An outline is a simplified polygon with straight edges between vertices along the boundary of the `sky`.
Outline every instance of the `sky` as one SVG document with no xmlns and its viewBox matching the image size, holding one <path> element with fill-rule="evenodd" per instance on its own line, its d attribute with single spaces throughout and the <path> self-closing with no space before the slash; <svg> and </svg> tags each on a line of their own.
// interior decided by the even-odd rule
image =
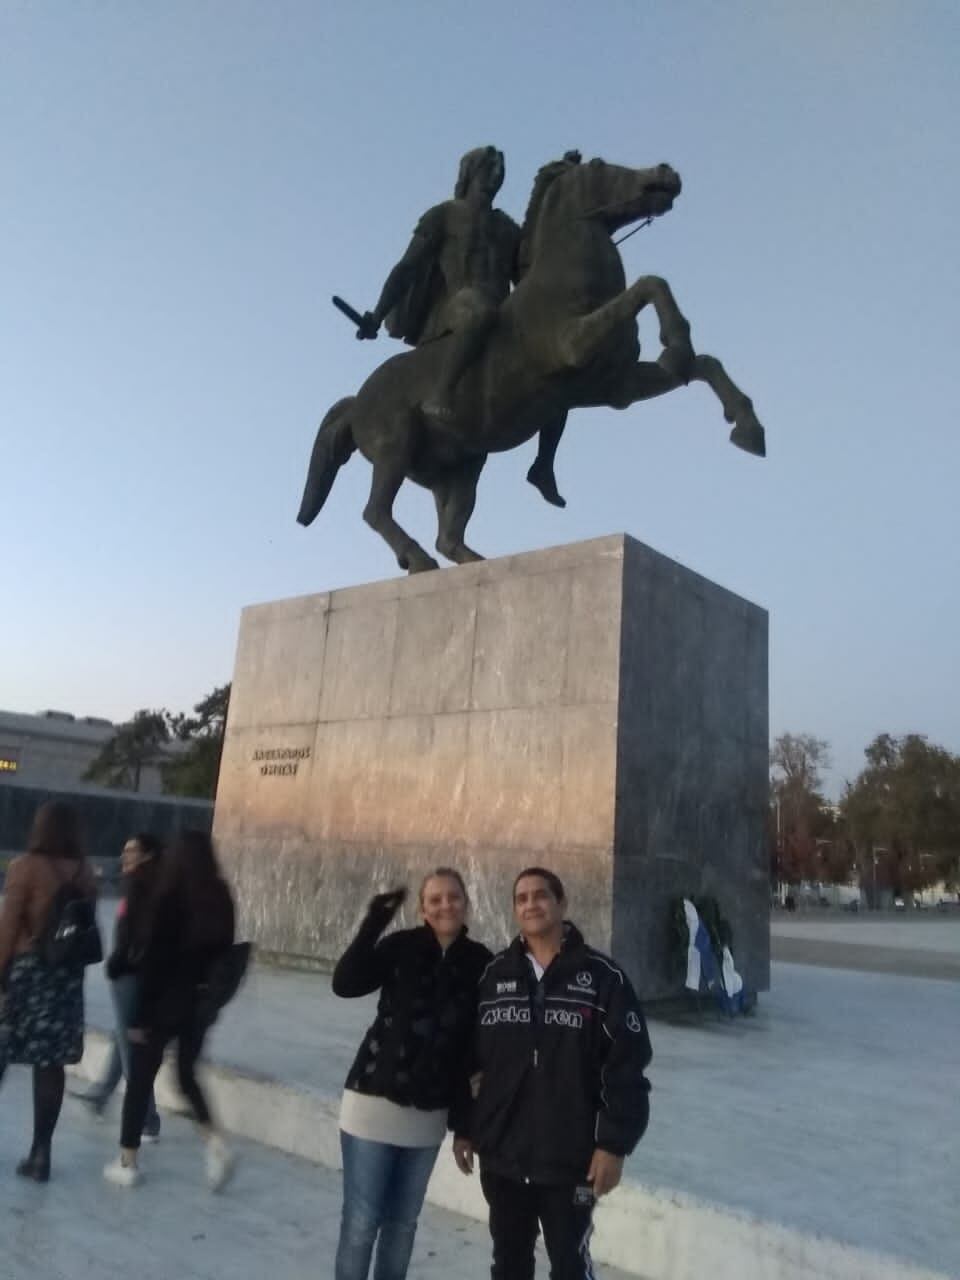
<svg viewBox="0 0 960 1280">
<path fill-rule="evenodd" d="M 639 168 L 667 160 L 684 179 L 674 210 L 622 246 L 628 279 L 653 272 L 669 280 L 700 350 L 716 354 L 753 399 L 768 436 L 766 461 L 731 448 L 718 402 L 703 385 L 618 413 L 600 408 L 572 414 L 556 467 L 567 510 L 550 508 L 524 480 L 534 446 L 490 460 L 468 541 L 489 557 L 624 531 L 770 611 L 770 733 L 809 732 L 831 743 L 830 791 L 858 773 L 865 744 L 879 732 L 918 732 L 960 751 L 956 300 L 960 295 L 957 212 L 960 201 L 960 10 L 952 0 L 792 0 L 544 2 L 170 0 L 124 4 L 6 1 L 0 8 L 0 508 L 0 708 L 125 718 L 141 706 L 184 710 L 231 675 L 240 609 L 246 604 L 375 580 L 400 573 L 388 548 L 361 520 L 370 468 L 358 454 L 340 474 L 325 510 L 308 531 L 294 523 L 313 435 L 324 411 L 399 347 L 386 336 L 362 345 L 328 300 L 335 292 L 368 309 L 424 209 L 450 196 L 462 152 L 492 142 L 507 154 L 500 206 L 521 219 L 537 167 L 570 148 Z M 431 496 L 405 485 L 396 516 L 426 547 L 436 536 Z M 646 353 L 656 357 L 656 325 L 644 314 L 639 328 Z"/>
</svg>

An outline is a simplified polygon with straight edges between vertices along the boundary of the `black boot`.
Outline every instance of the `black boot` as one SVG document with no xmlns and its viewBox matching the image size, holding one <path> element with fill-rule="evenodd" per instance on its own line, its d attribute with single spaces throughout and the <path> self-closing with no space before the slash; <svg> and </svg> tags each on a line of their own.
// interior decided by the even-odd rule
<svg viewBox="0 0 960 1280">
<path fill-rule="evenodd" d="M 30 1155 L 18 1164 L 16 1171 L 19 1176 L 41 1183 L 49 1182 L 51 1164 L 49 1147 L 36 1146 L 32 1149 Z"/>
<path fill-rule="evenodd" d="M 560 494 L 558 490 L 552 464 L 544 461 L 538 456 L 529 470 L 527 476 L 527 481 L 540 491 L 545 500 L 552 505 L 561 508 L 566 507 L 566 501 Z"/>
</svg>

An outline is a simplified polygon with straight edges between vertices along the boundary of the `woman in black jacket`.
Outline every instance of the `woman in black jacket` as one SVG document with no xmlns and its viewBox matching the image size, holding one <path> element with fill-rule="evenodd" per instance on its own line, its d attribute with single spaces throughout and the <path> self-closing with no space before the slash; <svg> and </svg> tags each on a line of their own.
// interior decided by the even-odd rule
<svg viewBox="0 0 960 1280">
<path fill-rule="evenodd" d="M 403 889 L 375 896 L 357 935 L 334 969 L 333 990 L 340 997 L 359 997 L 380 989 L 377 1017 L 365 1036 L 346 1081 L 340 1116 L 344 1198 L 334 1280 L 366 1280 L 375 1243 L 377 1247 L 376 1280 L 404 1280 L 427 1184 L 448 1124 L 449 1113 L 469 1091 L 468 1056 L 475 1019 L 478 980 L 492 956 L 485 946 L 468 939 L 465 923 L 468 901 L 462 876 L 451 868 L 438 868 L 425 878 L 418 896 L 423 925 L 379 939 L 407 896 Z"/>
<path fill-rule="evenodd" d="M 131 1018 L 136 1011 L 139 985 L 138 970 L 145 946 L 153 898 L 157 887 L 162 849 L 160 841 L 149 832 L 141 832 L 127 839 L 121 854 L 123 889 L 117 910 L 112 953 L 106 960 L 105 971 L 110 981 L 115 1013 L 115 1030 L 108 1063 L 101 1077 L 90 1090 L 80 1095 L 82 1101 L 100 1118 L 121 1079 L 130 1080 L 130 1048 L 128 1033 Z M 151 1090 L 143 1134 L 145 1140 L 154 1141 L 159 1137 L 161 1122 Z"/>
<path fill-rule="evenodd" d="M 233 1159 L 218 1129 L 214 1126 L 207 1100 L 194 1073 L 209 1026 L 204 1009 L 205 987 L 214 964 L 234 944 L 235 914 L 232 895 L 221 875 L 210 835 L 202 831 L 183 831 L 164 858 L 163 872 L 153 903 L 140 962 L 137 1007 L 130 1021 L 131 1079 L 124 1099 L 119 1158 L 106 1167 L 103 1175 L 118 1186 L 133 1187 L 141 1181 L 137 1158 L 150 1095 L 167 1043 L 177 1040 L 177 1079 L 206 1145 L 207 1180 L 214 1191 L 223 1187 L 233 1170 Z"/>
</svg>

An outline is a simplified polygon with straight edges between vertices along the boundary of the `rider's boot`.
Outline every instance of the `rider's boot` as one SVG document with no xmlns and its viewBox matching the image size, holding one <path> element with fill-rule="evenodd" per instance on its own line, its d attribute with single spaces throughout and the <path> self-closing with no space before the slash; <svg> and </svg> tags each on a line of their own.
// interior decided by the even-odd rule
<svg viewBox="0 0 960 1280">
<path fill-rule="evenodd" d="M 552 464 L 549 460 L 543 459 L 538 455 L 527 474 L 527 479 L 541 494 L 548 503 L 561 508 L 566 507 L 566 500 L 559 494 L 555 475 Z"/>
<path fill-rule="evenodd" d="M 541 494 L 547 502 L 561 508 L 566 506 L 565 500 L 558 491 L 554 469 L 555 456 L 564 431 L 566 415 L 548 423 L 542 427 L 539 434 L 537 455 L 527 474 L 527 479 Z"/>
</svg>

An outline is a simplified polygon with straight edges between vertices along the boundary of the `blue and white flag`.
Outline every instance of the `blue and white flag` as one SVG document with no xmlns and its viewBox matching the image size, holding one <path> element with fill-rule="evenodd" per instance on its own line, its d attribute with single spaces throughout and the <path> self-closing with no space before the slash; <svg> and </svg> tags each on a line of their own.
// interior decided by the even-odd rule
<svg viewBox="0 0 960 1280">
<path fill-rule="evenodd" d="M 724 996 L 725 1010 L 731 1015 L 747 1011 L 748 1003 L 742 978 L 736 970 L 730 949 L 725 946 L 722 950 L 722 983 Z"/>
<path fill-rule="evenodd" d="M 709 934 L 692 902 L 684 898 L 683 903 L 688 932 L 687 973 L 685 986 L 698 993 L 704 987 L 715 996 L 723 1012 L 730 1015 L 749 1012 L 755 999 L 746 992 L 741 975 L 737 972 L 730 947 L 723 946 L 719 964 Z"/>
<path fill-rule="evenodd" d="M 687 974 L 685 986 L 689 989 L 699 992 L 704 981 L 708 990 L 714 991 L 721 983 L 721 977 L 715 956 L 712 949 L 709 935 L 693 903 L 685 898 L 683 904 L 688 930 Z"/>
</svg>

